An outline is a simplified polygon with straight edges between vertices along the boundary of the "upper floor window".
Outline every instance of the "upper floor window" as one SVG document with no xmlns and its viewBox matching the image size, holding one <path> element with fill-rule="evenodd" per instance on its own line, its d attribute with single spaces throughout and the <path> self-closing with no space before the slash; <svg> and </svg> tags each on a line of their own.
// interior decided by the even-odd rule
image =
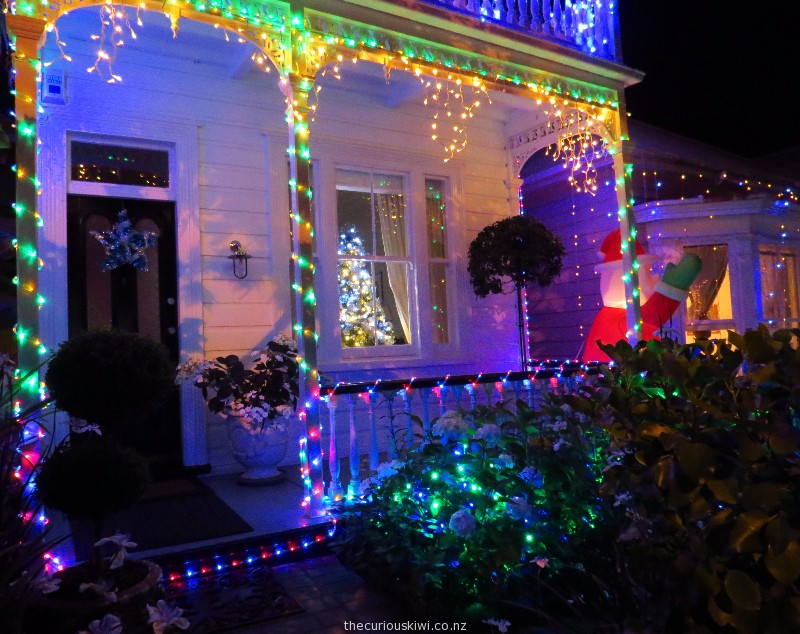
<svg viewBox="0 0 800 634">
<path fill-rule="evenodd" d="M 771 326 L 786 328 L 796 327 L 800 321 L 800 311 L 798 304 L 796 257 L 793 251 L 778 248 L 760 247 L 761 296 L 761 306 L 762 310 L 761 319 Z"/>
<path fill-rule="evenodd" d="M 71 141 L 71 180 L 78 181 L 160 188 L 170 187 L 169 166 L 169 151 L 163 150 L 149 149 L 79 141 Z"/>
<path fill-rule="evenodd" d="M 702 266 L 699 274 L 688 291 L 687 305 L 687 341 L 720 337 L 724 337 L 726 328 L 733 328 L 733 313 L 728 260 L 728 248 L 725 243 L 708 245 L 685 247 L 683 252 L 696 254 L 701 260 Z"/>
<path fill-rule="evenodd" d="M 336 196 L 338 239 L 337 261 L 338 267 L 339 316 L 342 348 L 361 348 L 413 344 L 409 284 L 411 277 L 411 263 L 406 232 L 406 208 L 403 176 L 339 169 L 336 172 Z"/>
</svg>

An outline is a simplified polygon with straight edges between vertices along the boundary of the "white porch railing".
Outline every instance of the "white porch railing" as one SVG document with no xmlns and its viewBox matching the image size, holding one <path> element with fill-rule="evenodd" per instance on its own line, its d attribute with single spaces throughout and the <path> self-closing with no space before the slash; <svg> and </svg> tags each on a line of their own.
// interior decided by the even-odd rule
<svg viewBox="0 0 800 634">
<path fill-rule="evenodd" d="M 618 23 L 615 11 L 617 3 L 612 0 L 422 0 L 427 3 L 449 8 L 475 17 L 482 21 L 518 30 L 529 35 L 548 38 L 577 48 L 585 53 L 617 61 L 616 39 Z"/>
<path fill-rule="evenodd" d="M 322 389 L 324 407 L 321 412 L 322 446 L 325 457 L 325 491 L 331 502 L 340 499 L 347 493 L 357 493 L 362 479 L 377 468 L 381 459 L 392 459 L 398 456 L 398 450 L 414 444 L 416 434 L 429 432 L 432 420 L 449 410 L 471 410 L 480 405 L 503 403 L 505 408 L 514 411 L 518 399 L 537 409 L 547 392 L 570 393 L 598 373 L 594 364 L 584 366 L 576 362 L 562 364 L 545 362 L 528 371 L 475 375 L 453 376 L 343 384 Z"/>
</svg>

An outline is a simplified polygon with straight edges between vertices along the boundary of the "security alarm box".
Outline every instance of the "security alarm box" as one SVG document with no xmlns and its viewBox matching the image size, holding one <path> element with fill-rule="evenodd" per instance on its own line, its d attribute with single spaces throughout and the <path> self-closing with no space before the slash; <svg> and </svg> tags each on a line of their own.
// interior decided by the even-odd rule
<svg viewBox="0 0 800 634">
<path fill-rule="evenodd" d="M 67 102 L 67 78 L 66 71 L 62 68 L 44 68 L 41 74 L 42 78 L 41 97 L 41 101 L 48 104 L 65 105 Z"/>
</svg>

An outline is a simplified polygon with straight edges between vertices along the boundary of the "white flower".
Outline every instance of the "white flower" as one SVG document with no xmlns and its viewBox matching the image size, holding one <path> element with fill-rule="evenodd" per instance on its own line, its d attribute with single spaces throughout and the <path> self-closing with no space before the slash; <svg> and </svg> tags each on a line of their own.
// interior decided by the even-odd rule
<svg viewBox="0 0 800 634">
<path fill-rule="evenodd" d="M 31 586 L 34 590 L 38 590 L 44 594 L 52 593 L 59 590 L 61 579 L 50 575 L 44 575 L 35 579 L 31 582 Z"/>
<path fill-rule="evenodd" d="M 544 483 L 544 479 L 542 474 L 535 468 L 531 466 L 527 466 L 520 473 L 520 478 L 529 483 L 533 484 L 537 488 L 541 488 Z"/>
<path fill-rule="evenodd" d="M 175 380 L 175 384 L 187 383 L 196 384 L 203 379 L 204 373 L 209 369 L 215 366 L 215 363 L 198 357 L 193 357 L 188 360 L 178 365 Z"/>
<path fill-rule="evenodd" d="M 463 509 L 455 512 L 451 517 L 449 523 L 449 528 L 455 532 L 460 537 L 465 538 L 470 536 L 476 529 L 477 523 L 475 518 L 467 509 Z"/>
<path fill-rule="evenodd" d="M 508 621 L 503 619 L 497 619 L 492 618 L 483 621 L 483 622 L 498 628 L 499 633 L 504 633 L 508 632 L 508 627 L 512 624 Z"/>
<path fill-rule="evenodd" d="M 359 497 L 363 497 L 369 494 L 376 488 L 380 485 L 380 480 L 374 477 L 370 477 L 365 479 L 360 482 L 359 489 Z"/>
<path fill-rule="evenodd" d="M 183 613 L 183 609 L 176 607 L 175 603 L 169 604 L 163 600 L 158 600 L 156 606 L 147 605 L 149 616 L 148 623 L 152 624 L 154 634 L 161 634 L 173 625 L 182 630 L 188 629 L 190 624 L 186 618 L 181 616 Z"/>
<path fill-rule="evenodd" d="M 458 437 L 462 436 L 468 427 L 467 423 L 458 412 L 451 411 L 447 411 L 438 418 L 432 427 L 432 433 L 436 436 L 444 436 L 453 435 Z"/>
<path fill-rule="evenodd" d="M 565 431 L 567 428 L 567 422 L 561 419 L 557 419 L 552 421 L 546 422 L 543 424 L 543 428 L 552 430 L 558 432 Z"/>
<path fill-rule="evenodd" d="M 624 492 L 619 494 L 615 495 L 615 501 L 613 504 L 614 507 L 620 506 L 621 504 L 625 504 L 627 507 L 627 503 L 632 500 L 632 496 L 628 492 Z"/>
<path fill-rule="evenodd" d="M 545 557 L 536 557 L 531 561 L 534 563 L 538 566 L 543 569 L 544 568 L 549 567 L 549 559 Z"/>
<path fill-rule="evenodd" d="M 376 471 L 377 471 L 376 478 L 381 479 L 395 475 L 404 465 L 403 461 L 395 459 L 390 462 L 382 463 L 378 465 Z"/>
<path fill-rule="evenodd" d="M 559 439 L 553 445 L 553 447 L 554 451 L 558 452 L 562 447 L 567 446 L 572 446 L 570 445 L 572 444 L 567 441 Z"/>
<path fill-rule="evenodd" d="M 102 620 L 95 620 L 90 623 L 88 631 L 85 630 L 78 633 L 80 634 L 120 634 L 122 631 L 122 624 L 119 618 L 112 614 L 107 614 L 103 616 Z"/>
<path fill-rule="evenodd" d="M 95 543 L 94 545 L 98 547 L 108 543 L 111 543 L 117 546 L 117 550 L 111 560 L 109 568 L 113 570 L 122 566 L 126 555 L 128 554 L 127 549 L 133 548 L 137 547 L 137 543 L 130 541 L 130 535 L 119 533 L 109 537 L 103 538 Z"/>
<path fill-rule="evenodd" d="M 501 453 L 497 458 L 500 463 L 504 466 L 508 468 L 513 468 L 515 464 L 514 459 L 512 455 L 507 453 Z"/>
<path fill-rule="evenodd" d="M 473 437 L 474 440 L 483 440 L 490 446 L 495 446 L 499 440 L 502 434 L 501 428 L 495 424 L 485 424 L 478 428 Z"/>
<path fill-rule="evenodd" d="M 506 511 L 511 518 L 516 520 L 529 518 L 531 516 L 532 508 L 524 497 L 515 496 L 506 502 Z"/>
</svg>

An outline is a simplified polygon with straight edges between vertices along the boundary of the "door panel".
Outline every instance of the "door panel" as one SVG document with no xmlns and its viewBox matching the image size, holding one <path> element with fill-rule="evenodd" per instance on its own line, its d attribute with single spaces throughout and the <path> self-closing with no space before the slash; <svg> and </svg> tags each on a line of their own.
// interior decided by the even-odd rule
<svg viewBox="0 0 800 634">
<path fill-rule="evenodd" d="M 174 203 L 170 202 L 77 195 L 70 195 L 67 202 L 68 234 L 69 336 L 92 329 L 109 328 L 142 334 L 164 344 L 173 362 L 178 363 L 178 348 L 177 281 Z M 180 405 L 177 389 L 168 402 L 148 420 L 135 427 L 125 441 L 150 459 L 154 477 L 169 477 L 181 468 Z M 91 235 L 90 231 L 109 231 L 117 222 L 118 213 L 125 208 L 134 230 L 158 232 L 159 237 L 155 246 L 146 250 L 148 271 L 124 265 L 107 272 L 102 269 L 106 254 L 101 244 Z"/>
</svg>

